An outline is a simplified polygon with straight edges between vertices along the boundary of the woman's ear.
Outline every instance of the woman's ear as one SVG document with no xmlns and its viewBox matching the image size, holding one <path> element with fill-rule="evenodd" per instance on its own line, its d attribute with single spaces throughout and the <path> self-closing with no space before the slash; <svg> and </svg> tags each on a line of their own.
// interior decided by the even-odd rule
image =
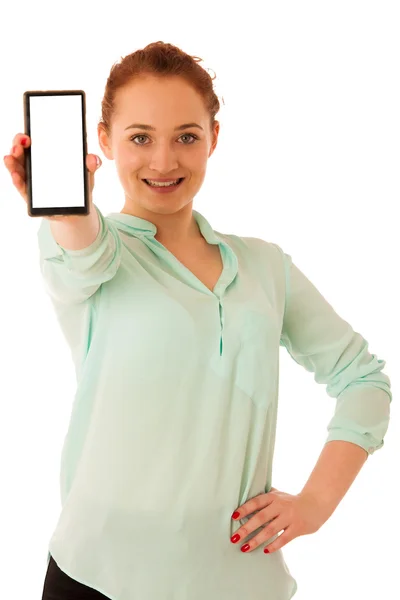
<svg viewBox="0 0 400 600">
<path fill-rule="evenodd" d="M 100 123 L 97 128 L 99 144 L 103 152 L 106 157 L 107 158 L 111 160 L 114 158 L 113 155 L 109 138 L 106 132 Z"/>
<path fill-rule="evenodd" d="M 211 156 L 215 149 L 217 145 L 219 132 L 220 128 L 220 123 L 216 120 L 213 126 L 212 142 L 209 154 L 209 158 Z"/>
</svg>

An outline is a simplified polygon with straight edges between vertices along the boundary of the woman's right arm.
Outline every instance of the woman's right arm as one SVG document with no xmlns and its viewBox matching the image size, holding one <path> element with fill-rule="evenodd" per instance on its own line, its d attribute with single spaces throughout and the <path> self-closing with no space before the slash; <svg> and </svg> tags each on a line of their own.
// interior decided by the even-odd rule
<svg viewBox="0 0 400 600">
<path fill-rule="evenodd" d="M 40 266 L 48 292 L 53 299 L 62 304 L 74 304 L 82 302 L 94 294 L 103 282 L 110 280 L 115 274 L 119 266 L 121 257 L 121 243 L 117 229 L 112 224 L 108 224 L 99 210 L 92 202 L 92 193 L 94 186 L 94 174 L 98 168 L 95 155 L 89 153 L 86 157 L 86 164 L 89 174 L 89 203 L 90 211 L 88 215 L 76 215 L 43 217 L 38 232 L 40 255 Z M 13 140 L 13 147 L 10 155 L 4 157 L 4 162 L 11 176 L 13 184 L 26 203 L 28 204 L 25 168 L 25 156 L 24 151 L 30 144 L 30 138 L 25 134 L 17 134 Z M 24 138 L 25 144 L 21 143 Z"/>
<path fill-rule="evenodd" d="M 78 217 L 80 226 L 66 225 L 63 229 L 59 228 L 57 233 L 53 234 L 53 226 L 63 225 L 63 223 L 56 223 L 43 219 L 38 231 L 38 238 L 40 254 L 40 267 L 49 295 L 58 303 L 66 305 L 81 303 L 94 294 L 103 283 L 113 278 L 117 271 L 121 260 L 122 245 L 117 228 L 108 223 L 96 205 L 92 204 L 91 215 Z M 86 227 L 81 225 L 81 221 L 94 214 L 99 225 L 91 223 Z M 96 238 L 91 242 L 98 226 Z M 59 242 L 63 240 L 67 247 Z"/>
<path fill-rule="evenodd" d="M 50 226 L 53 237 L 58 244 L 67 250 L 78 250 L 83 249 L 91 245 L 96 239 L 98 235 L 100 227 L 100 220 L 97 212 L 91 203 L 91 210 L 90 214 L 76 217 L 76 221 L 70 221 L 56 220 L 52 221 Z"/>
</svg>

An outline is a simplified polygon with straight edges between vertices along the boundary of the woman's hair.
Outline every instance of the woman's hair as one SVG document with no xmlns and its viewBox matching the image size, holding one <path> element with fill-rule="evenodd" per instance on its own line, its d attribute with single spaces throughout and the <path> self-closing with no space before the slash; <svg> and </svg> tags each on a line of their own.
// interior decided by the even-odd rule
<svg viewBox="0 0 400 600">
<path fill-rule="evenodd" d="M 221 106 L 213 88 L 213 80 L 205 69 L 198 64 L 202 59 L 195 56 L 190 56 L 174 45 L 158 41 L 121 58 L 121 62 L 113 64 L 106 84 L 105 91 L 101 106 L 102 115 L 99 124 L 105 131 L 107 135 L 111 135 L 111 122 L 115 109 L 115 103 L 116 91 L 135 80 L 136 76 L 153 75 L 158 77 L 179 76 L 186 80 L 202 97 L 207 111 L 210 117 L 210 127 L 212 131 L 216 116 Z"/>
</svg>

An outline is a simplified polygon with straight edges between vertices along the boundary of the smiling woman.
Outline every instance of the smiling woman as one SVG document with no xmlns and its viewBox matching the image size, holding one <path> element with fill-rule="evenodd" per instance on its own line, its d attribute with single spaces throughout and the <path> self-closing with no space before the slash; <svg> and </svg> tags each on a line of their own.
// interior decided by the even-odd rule
<svg viewBox="0 0 400 600">
<path fill-rule="evenodd" d="M 134 53 L 112 68 L 103 102 L 103 121 L 98 125 L 99 141 L 105 157 L 114 161 L 125 195 L 124 210 L 105 217 L 95 204 L 100 223 L 100 233 L 91 245 L 71 252 L 56 243 L 46 220 L 38 231 L 43 276 L 77 367 L 78 386 L 62 456 L 61 489 L 62 510 L 48 549 L 51 557 L 42 600 L 102 599 L 123 600 L 291 600 L 298 586 L 286 565 L 280 546 L 297 536 L 312 532 L 327 516 L 310 496 L 337 501 L 362 455 L 380 449 L 387 428 L 391 395 L 389 378 L 381 371 L 386 363 L 368 352 L 368 342 L 342 318 L 279 245 L 261 239 L 217 232 L 191 204 L 205 177 L 208 160 L 216 148 L 220 126 L 214 118 L 219 107 L 209 75 L 190 57 L 176 47 L 159 42 Z M 307 501 L 271 488 L 278 410 L 279 362 L 281 346 L 338 400 L 327 440 L 331 443 L 308 486 Z M 351 455 L 338 441 L 364 449 Z M 231 518 L 233 510 L 240 512 L 238 520 Z"/>
<path fill-rule="evenodd" d="M 219 123 L 215 118 L 220 106 L 210 75 L 198 64 L 199 58 L 189 56 L 174 45 L 157 42 L 124 58 L 121 63 L 114 65 L 108 78 L 102 105 L 102 118 L 98 125 L 99 143 L 107 159 L 115 160 L 118 174 L 125 193 L 125 204 L 121 214 L 134 215 L 152 222 L 157 228 L 156 238 L 167 246 L 179 244 L 188 247 L 201 242 L 201 235 L 192 213 L 192 204 L 204 181 L 208 160 L 216 148 L 219 131 Z"/>
</svg>

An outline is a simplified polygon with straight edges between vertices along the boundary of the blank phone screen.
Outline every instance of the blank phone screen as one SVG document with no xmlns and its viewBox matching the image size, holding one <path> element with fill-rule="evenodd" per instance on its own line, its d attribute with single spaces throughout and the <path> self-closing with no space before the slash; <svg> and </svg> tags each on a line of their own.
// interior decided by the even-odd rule
<svg viewBox="0 0 400 600">
<path fill-rule="evenodd" d="M 86 135 L 84 123 L 83 98 L 81 94 L 64 94 L 56 95 L 29 95 L 27 99 L 29 104 L 29 123 L 31 143 L 30 154 L 30 165 L 32 209 L 45 208 L 69 208 L 85 206 L 85 193 L 86 161 L 85 151 Z"/>
</svg>

